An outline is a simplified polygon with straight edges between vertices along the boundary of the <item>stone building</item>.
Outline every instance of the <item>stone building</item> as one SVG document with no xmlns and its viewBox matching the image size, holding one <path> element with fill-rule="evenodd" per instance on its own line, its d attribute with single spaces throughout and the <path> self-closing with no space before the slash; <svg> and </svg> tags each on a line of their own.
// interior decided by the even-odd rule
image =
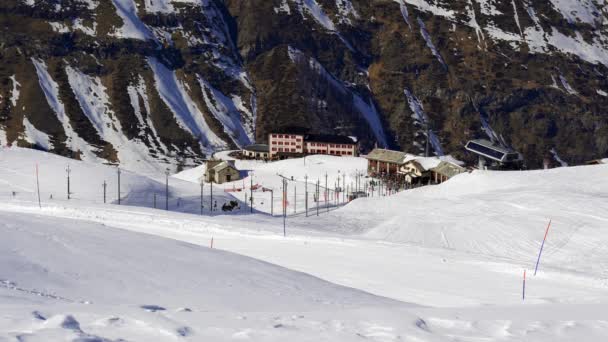
<svg viewBox="0 0 608 342">
<path fill-rule="evenodd" d="M 207 166 L 204 177 L 206 182 L 219 184 L 236 181 L 241 179 L 240 172 L 234 165 L 232 161 L 213 160 L 209 160 L 206 164 Z"/>
</svg>

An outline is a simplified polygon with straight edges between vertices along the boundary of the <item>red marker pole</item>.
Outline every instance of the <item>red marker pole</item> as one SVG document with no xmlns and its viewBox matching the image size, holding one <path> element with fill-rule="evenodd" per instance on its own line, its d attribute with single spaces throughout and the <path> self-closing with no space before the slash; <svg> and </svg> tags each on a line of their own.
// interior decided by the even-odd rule
<svg viewBox="0 0 608 342">
<path fill-rule="evenodd" d="M 547 226 L 543 241 L 541 245 L 541 246 L 537 260 L 536 264 L 535 269 L 534 275 L 536 275 L 539 263 L 543 249 L 548 233 L 549 229 L 551 225 L 552 220 L 550 220 L 548 226 Z"/>
</svg>

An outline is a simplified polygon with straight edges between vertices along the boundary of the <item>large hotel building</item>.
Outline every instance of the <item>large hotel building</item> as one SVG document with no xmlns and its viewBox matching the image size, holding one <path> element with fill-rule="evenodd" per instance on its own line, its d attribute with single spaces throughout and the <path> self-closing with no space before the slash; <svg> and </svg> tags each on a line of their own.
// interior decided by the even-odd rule
<svg viewBox="0 0 608 342">
<path fill-rule="evenodd" d="M 268 138 L 270 157 L 273 159 L 280 159 L 294 157 L 311 154 L 322 154 L 340 156 L 357 156 L 357 144 L 352 137 L 329 135 L 298 134 L 278 133 L 270 133 Z"/>
</svg>

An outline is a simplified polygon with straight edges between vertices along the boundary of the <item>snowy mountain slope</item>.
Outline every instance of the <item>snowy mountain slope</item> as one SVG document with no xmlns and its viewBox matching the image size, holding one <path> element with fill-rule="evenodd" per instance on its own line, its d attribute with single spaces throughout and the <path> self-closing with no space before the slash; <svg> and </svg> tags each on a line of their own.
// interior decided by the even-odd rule
<svg viewBox="0 0 608 342">
<path fill-rule="evenodd" d="M 41 209 L 33 198 L 0 198 L 0 212 L 5 248 L 0 248 L 0 270 L 11 276 L 0 281 L 1 302 L 0 335 L 10 340 L 19 335 L 35 340 L 94 337 L 111 339 L 156 340 L 229 340 L 241 337 L 267 341 L 290 339 L 306 341 L 397 340 L 444 341 L 471 340 L 602 341 L 606 335 L 605 308 L 608 291 L 604 269 L 607 250 L 603 246 L 608 209 L 605 204 L 605 165 L 526 172 L 476 172 L 459 176 L 441 185 L 411 190 L 392 196 L 356 200 L 343 208 L 307 218 L 301 215 L 287 218 L 287 238 L 282 237 L 282 220 L 264 215 L 186 215 L 178 212 L 93 203 L 80 198 L 68 201 L 44 198 Z M 250 162 L 249 166 L 262 183 L 274 183 L 281 179 L 271 169 L 298 180 L 304 174 L 323 177 L 322 170 L 356 173 L 361 161 L 327 156 L 307 159 L 307 168 L 301 159 L 266 164 Z M 46 186 L 63 175 L 64 158 L 24 149 L 3 150 L 2 182 L 21 184 L 32 183 L 31 165 L 42 159 L 52 172 L 43 179 Z M 215 249 L 234 252 L 309 274 L 330 282 L 425 307 L 405 306 L 250 259 L 196 246 L 208 247 L 213 237 Z M 531 274 L 548 219 L 553 219 L 537 277 Z M 75 162 L 74 172 L 99 173 L 94 164 Z M 134 187 L 146 177 L 125 174 L 124 187 Z M 526 301 L 521 301 L 522 270 L 528 269 Z M 171 188 L 186 196 L 197 185 Z M 116 228 L 148 234 L 134 234 Z"/>
<path fill-rule="evenodd" d="M 566 163 L 577 164 L 608 154 L 607 121 L 601 113 L 606 104 L 608 64 L 605 3 L 590 0 L 510 1 L 469 0 L 460 2 L 417 0 L 362 1 L 352 0 L 151 1 L 133 0 L 93 1 L 69 0 L 57 5 L 42 1 L 7 0 L 0 7 L 7 34 L 2 37 L 4 63 L 0 71 L 0 133 L 5 144 L 38 147 L 62 155 L 103 162 L 120 163 L 134 171 L 161 172 L 169 164 L 172 169 L 198 163 L 210 153 L 266 140 L 268 133 L 294 125 L 314 132 L 359 136 L 364 151 L 376 144 L 421 153 L 419 128 L 404 89 L 410 91 L 425 110 L 435 146 L 466 161 L 473 160 L 461 147 L 466 140 L 484 136 L 488 126 L 501 138 L 524 154 L 529 167 L 538 168 L 555 148 Z M 105 89 L 104 108 L 116 114 L 114 137 L 100 136 L 79 103 L 100 103 L 92 92 L 75 93 L 65 72 L 77 69 Z M 154 72 L 161 68 L 177 76 L 184 101 L 175 115 L 175 102 L 167 101 L 167 92 L 160 92 Z M 43 147 L 26 137 L 24 118 L 54 143 Z M 306 58 L 294 64 L 294 50 Z M 134 97 L 132 87 L 142 90 Z M 153 67 L 147 61 L 157 61 Z"/>
</svg>

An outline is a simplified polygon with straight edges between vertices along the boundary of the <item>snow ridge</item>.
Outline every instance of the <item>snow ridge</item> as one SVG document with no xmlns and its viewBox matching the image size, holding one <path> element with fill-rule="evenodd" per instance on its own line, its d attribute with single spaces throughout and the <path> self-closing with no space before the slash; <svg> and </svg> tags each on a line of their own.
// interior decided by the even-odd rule
<svg viewBox="0 0 608 342">
<path fill-rule="evenodd" d="M 473 27 L 475 30 L 478 41 L 478 43 L 481 43 L 482 39 L 485 39 L 483 32 L 483 31 L 478 23 L 476 18 L 475 9 L 473 5 L 472 0 L 468 0 L 468 4 L 467 8 L 469 19 L 469 26 Z"/>
<path fill-rule="evenodd" d="M 324 11 L 320 4 L 315 0 L 293 0 L 304 19 L 305 17 L 304 13 L 308 13 L 312 16 L 314 20 L 326 29 L 333 32 L 337 30 L 334 23 Z"/>
<path fill-rule="evenodd" d="M 134 110 L 134 114 L 138 120 L 141 130 L 140 135 L 146 134 L 146 126 L 153 133 L 148 135 L 147 139 L 150 143 L 155 145 L 158 150 L 163 151 L 165 154 L 169 152 L 167 148 L 161 141 L 151 119 L 151 112 L 145 81 L 141 75 L 138 75 L 138 78 L 135 84 L 130 84 L 127 88 L 131 104 Z M 145 108 L 141 108 L 140 99 L 141 99 Z M 145 113 L 145 119 L 143 118 Z"/>
<path fill-rule="evenodd" d="M 565 77 L 561 74 L 560 73 L 559 78 L 563 86 L 569 94 L 574 95 L 578 94 L 578 92 L 573 88 L 571 86 L 567 81 Z"/>
<path fill-rule="evenodd" d="M 339 23 L 352 25 L 350 17 L 357 19 L 360 17 L 358 13 L 352 4 L 350 0 L 336 0 L 336 6 L 338 10 L 339 15 L 340 15 L 339 19 Z"/>
<path fill-rule="evenodd" d="M 400 9 L 403 17 L 410 30 L 412 30 L 412 27 L 407 7 L 403 1 L 404 0 L 401 0 L 400 3 Z"/>
<path fill-rule="evenodd" d="M 139 18 L 137 12 L 137 7 L 134 0 L 111 0 L 116 9 L 118 15 L 123 19 L 123 26 L 117 30 L 115 34 L 117 37 L 126 38 L 130 38 L 142 40 L 151 40 L 155 39 L 154 35 L 150 30 Z"/>
<path fill-rule="evenodd" d="M 246 128 L 241 119 L 241 114 L 232 99 L 226 96 L 218 90 L 211 86 L 202 76 L 197 74 L 197 78 L 201 87 L 206 106 L 216 119 L 222 123 L 224 130 L 238 147 L 243 147 L 252 143 L 253 139 L 253 129 L 252 121 Z M 254 118 L 247 118 L 251 120 Z"/>
<path fill-rule="evenodd" d="M 422 11 L 429 12 L 437 16 L 443 17 L 455 23 L 463 23 L 475 30 L 479 42 L 484 38 L 484 30 L 493 38 L 508 42 L 515 48 L 522 43 L 526 43 L 532 53 L 550 53 L 559 52 L 576 56 L 590 63 L 608 65 L 608 49 L 601 34 L 586 39 L 576 30 L 574 36 L 563 34 L 557 28 L 553 27 L 546 31 L 541 24 L 541 20 L 529 1 L 522 1 L 526 12 L 533 22 L 533 26 L 523 27 L 518 14 L 515 0 L 510 0 L 514 10 L 514 19 L 519 30 L 519 34 L 504 31 L 497 27 L 491 17 L 503 15 L 496 7 L 494 0 L 474 0 L 479 3 L 483 14 L 490 17 L 486 24 L 483 28 L 476 20 L 472 0 L 467 0 L 466 10 L 469 21 L 458 20 L 454 11 L 442 7 L 444 1 L 408 0 L 392 0 L 398 3 L 405 21 L 409 24 L 409 17 L 405 4 L 411 5 Z M 597 27 L 603 22 L 608 22 L 608 19 L 600 11 L 593 0 L 550 0 L 556 10 L 571 23 L 584 23 Z M 439 59 L 436 49 L 425 27 L 423 35 L 427 44 L 435 56 Z"/>
<path fill-rule="evenodd" d="M 594 25 L 599 21 L 600 14 L 599 10 L 591 0 L 550 0 L 555 9 L 562 14 L 562 15 L 570 24 L 578 22 Z"/>
<path fill-rule="evenodd" d="M 179 125 L 195 137 L 199 139 L 202 149 L 207 153 L 228 148 L 227 144 L 222 140 L 213 132 L 205 121 L 203 115 L 187 92 L 184 83 L 178 80 L 177 76 L 174 71 L 170 70 L 154 57 L 149 57 L 147 60 L 154 73 L 156 87 L 162 99 L 173 113 Z"/>
<path fill-rule="evenodd" d="M 454 11 L 441 7 L 442 1 L 435 1 L 431 4 L 425 0 L 392 0 L 400 4 L 404 4 L 404 2 L 409 4 L 417 8 L 418 10 L 431 13 L 438 16 L 444 17 L 448 19 L 455 20 L 456 15 Z"/>
<path fill-rule="evenodd" d="M 431 51 L 438 61 L 442 64 L 446 71 L 448 69 L 447 65 L 439 52 L 433 43 L 431 38 L 422 19 L 418 16 L 418 22 L 420 26 L 420 31 L 425 41 L 427 46 Z"/>
<path fill-rule="evenodd" d="M 11 80 L 12 84 L 11 96 L 10 100 L 13 107 L 17 107 L 17 102 L 20 96 L 20 91 L 21 85 L 16 79 L 16 75 L 12 75 L 12 76 L 8 78 Z"/>
<path fill-rule="evenodd" d="M 94 161 L 98 161 L 99 159 L 94 152 L 98 151 L 92 147 L 76 133 L 70 123 L 70 120 L 65 111 L 64 106 L 59 97 L 59 86 L 52 78 L 49 73 L 45 62 L 39 59 L 31 58 L 36 70 L 39 84 L 42 89 L 48 104 L 52 109 L 63 128 L 66 138 L 65 145 L 71 150 L 75 152 L 79 152 L 81 160 Z"/>
<path fill-rule="evenodd" d="M 523 37 L 523 32 L 520 23 L 519 17 L 515 0 L 512 0 L 512 4 L 514 12 L 514 19 L 522 37 Z"/>
<path fill-rule="evenodd" d="M 151 158 L 150 148 L 142 142 L 138 140 L 128 140 L 123 131 L 121 123 L 116 117 L 114 112 L 110 107 L 110 102 L 106 90 L 99 77 L 91 77 L 68 65 L 65 70 L 68 76 L 68 81 L 78 101 L 83 112 L 97 131 L 101 139 L 111 144 L 116 151 L 121 165 L 132 169 L 145 170 L 145 172 L 157 172 L 163 168 L 158 162 Z"/>
<path fill-rule="evenodd" d="M 336 27 L 334 23 L 324 11 L 320 4 L 315 0 L 292 0 L 295 4 L 300 14 L 305 21 L 307 17 L 306 14 L 310 15 L 315 21 L 329 32 L 337 35 L 338 37 L 349 50 L 354 51 L 356 50 L 353 47 L 339 32 Z M 342 16 L 340 19 L 341 23 L 345 17 L 349 24 L 350 20 L 346 17 Z M 336 0 L 339 1 L 349 1 L 347 0 Z M 345 11 L 347 7 L 343 7 Z M 352 9 L 354 12 L 354 7 Z M 352 7 L 352 3 L 350 6 Z"/>
</svg>

